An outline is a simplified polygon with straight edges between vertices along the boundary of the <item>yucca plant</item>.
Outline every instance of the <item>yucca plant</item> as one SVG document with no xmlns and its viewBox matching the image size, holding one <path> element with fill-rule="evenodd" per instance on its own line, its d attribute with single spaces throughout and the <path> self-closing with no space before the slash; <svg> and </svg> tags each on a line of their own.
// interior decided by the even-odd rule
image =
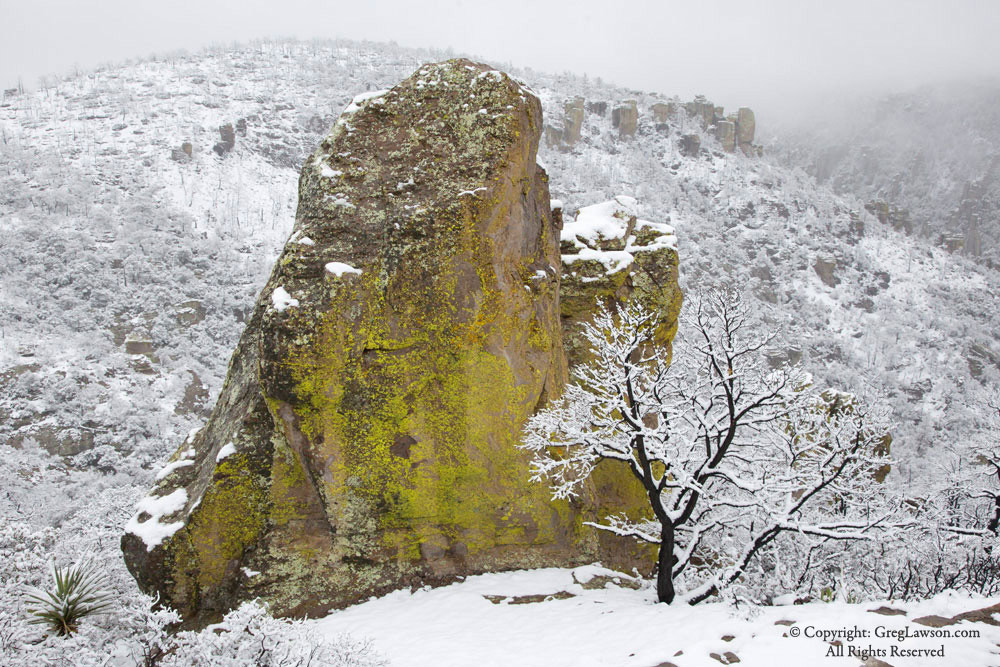
<svg viewBox="0 0 1000 667">
<path fill-rule="evenodd" d="M 107 580 L 104 573 L 100 571 L 97 563 L 88 559 L 82 559 L 67 567 L 60 567 L 53 561 L 51 565 L 52 587 L 47 590 L 32 587 L 25 593 L 29 603 L 28 612 L 34 617 L 29 623 L 47 625 L 56 635 L 67 636 L 76 632 L 80 620 L 86 617 L 103 611 L 112 604 L 113 596 L 106 588 Z"/>
</svg>

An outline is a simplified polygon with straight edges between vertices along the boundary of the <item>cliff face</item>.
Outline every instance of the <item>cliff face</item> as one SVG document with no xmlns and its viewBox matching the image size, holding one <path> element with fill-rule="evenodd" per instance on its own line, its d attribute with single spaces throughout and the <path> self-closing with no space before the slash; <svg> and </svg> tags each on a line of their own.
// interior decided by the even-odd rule
<svg viewBox="0 0 1000 667">
<path fill-rule="evenodd" d="M 552 218 L 546 173 L 535 162 L 542 124 L 540 103 L 529 90 L 500 72 L 461 59 L 424 67 L 391 90 L 357 96 L 302 169 L 296 223 L 232 359 L 222 394 L 206 426 L 184 443 L 134 517 L 122 541 L 127 563 L 141 585 L 196 623 L 204 623 L 243 599 L 263 597 L 277 614 L 314 614 L 401 586 L 446 581 L 459 575 L 494 570 L 571 564 L 599 559 L 605 544 L 582 521 L 618 508 L 629 480 L 599 482 L 574 504 L 550 501 L 548 488 L 531 482 L 527 456 L 516 447 L 524 419 L 563 387 L 567 374 L 560 315 L 560 217 Z M 626 562 L 637 552 L 615 545 L 606 555 L 613 562 Z M 676 281 L 676 255 L 667 270 Z"/>
</svg>

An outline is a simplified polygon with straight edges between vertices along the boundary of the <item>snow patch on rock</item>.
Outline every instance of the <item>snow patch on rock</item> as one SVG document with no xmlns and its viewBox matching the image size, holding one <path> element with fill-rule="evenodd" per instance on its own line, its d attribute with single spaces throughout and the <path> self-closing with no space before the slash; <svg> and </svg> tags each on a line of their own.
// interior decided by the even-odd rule
<svg viewBox="0 0 1000 667">
<path fill-rule="evenodd" d="M 230 442 L 223 446 L 219 451 L 216 457 L 216 462 L 220 462 L 229 456 L 236 453 L 237 450 L 232 442 Z"/>
<path fill-rule="evenodd" d="M 291 296 L 284 288 L 283 286 L 279 286 L 272 292 L 272 304 L 274 309 L 279 312 L 282 312 L 290 307 L 295 307 L 299 306 L 299 301 Z"/>
<path fill-rule="evenodd" d="M 139 537 L 150 551 L 176 532 L 184 525 L 183 521 L 167 523 L 160 522 L 162 518 L 175 514 L 183 509 L 188 499 L 188 495 L 186 489 L 180 488 L 165 496 L 148 496 L 142 499 L 136 506 L 136 512 L 126 526 L 126 531 Z M 142 519 L 143 514 L 149 518 Z"/>
<path fill-rule="evenodd" d="M 345 263 L 339 262 L 330 262 L 325 265 L 325 270 L 329 273 L 334 275 L 340 279 L 345 273 L 361 275 L 363 271 Z"/>
</svg>

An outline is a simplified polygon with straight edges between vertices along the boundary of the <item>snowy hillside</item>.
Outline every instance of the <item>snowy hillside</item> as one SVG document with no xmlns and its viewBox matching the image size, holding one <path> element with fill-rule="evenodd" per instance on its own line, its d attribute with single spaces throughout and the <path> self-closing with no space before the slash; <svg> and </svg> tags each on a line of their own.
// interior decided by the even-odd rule
<svg viewBox="0 0 1000 667">
<path fill-rule="evenodd" d="M 0 442 L 6 461 L 0 498 L 0 554 L 12 565 L 0 566 L 0 596 L 13 596 L 23 583 L 40 584 L 48 552 L 116 554 L 119 535 L 137 499 L 187 433 L 201 425 L 222 385 L 230 353 L 294 221 L 299 166 L 355 95 L 390 86 L 424 63 L 448 56 L 367 43 L 267 43 L 139 62 L 66 78 L 34 93 L 6 95 L 0 107 Z M 578 209 L 623 195 L 634 198 L 642 219 L 671 226 L 677 236 L 682 287 L 691 292 L 719 285 L 741 286 L 780 333 L 784 352 L 771 362 L 800 361 L 820 385 L 851 391 L 869 384 L 881 388 L 894 413 L 894 468 L 887 482 L 915 495 L 942 476 L 944 445 L 966 441 L 981 428 L 985 397 L 1000 384 L 1000 342 L 996 337 L 1000 273 L 986 265 L 879 222 L 864 206 L 873 192 L 852 190 L 840 179 L 838 193 L 789 162 L 789 151 L 756 157 L 724 152 L 715 136 L 687 117 L 665 124 L 655 122 L 649 108 L 668 96 L 625 90 L 580 77 L 513 70 L 537 92 L 552 123 L 563 116 L 565 102 L 579 95 L 589 102 L 638 101 L 636 136 L 621 137 L 608 112 L 586 111 L 580 140 L 570 148 L 543 146 L 539 155 L 568 221 Z M 322 631 L 370 635 L 394 664 L 449 664 L 442 654 L 475 655 L 479 664 L 719 664 L 707 654 L 732 650 L 746 664 L 774 664 L 774 654 L 809 665 L 821 645 L 783 638 L 774 622 L 787 619 L 832 627 L 902 621 L 840 604 L 768 609 L 747 620 L 720 603 L 697 613 L 651 605 L 648 589 L 582 589 L 565 570 L 483 577 L 437 591 L 399 592 L 315 622 Z M 892 662 L 896 664 L 989 664 L 994 629 L 979 623 L 983 637 L 947 643 L 950 662 Z M 927 612 L 950 616 L 998 601 L 941 598 L 905 607 L 911 619 Z M 557 593 L 563 589 L 576 596 L 514 608 L 482 597 Z M 629 629 L 640 620 L 685 640 L 637 639 Z M 135 586 L 118 561 L 109 566 L 121 591 Z M 565 646 L 592 646 L 592 658 L 567 660 Z M 686 156 L 679 138 L 699 134 L 702 151 Z M 537 657 L 489 662 L 499 649 Z M 533 638 L 496 647 L 497 638 L 520 633 Z M 85 536 L 81 527 L 100 518 L 101 526 Z"/>
<path fill-rule="evenodd" d="M 102 444 L 161 455 L 210 408 L 243 318 L 291 226 L 296 198 L 297 167 L 353 95 L 400 79 L 432 54 L 310 44 L 263 44 L 244 49 L 146 62 L 69 79 L 33 94 L 5 98 L 0 110 L 3 126 L 3 281 L 0 313 L 6 437 L 38 436 L 63 454 Z M 1000 357 L 990 314 L 997 311 L 996 274 L 880 225 L 857 198 L 835 195 L 802 173 L 772 161 L 725 153 L 695 123 L 658 131 L 647 108 L 662 97 L 617 89 L 575 77 L 522 72 L 542 98 L 548 117 L 559 118 L 564 101 L 578 94 L 594 102 L 637 98 L 641 115 L 636 138 L 619 139 L 608 114 L 586 113 L 581 141 L 568 152 L 542 148 L 554 196 L 564 200 L 567 212 L 623 194 L 637 198 L 643 217 L 675 226 L 681 243 L 681 279 L 689 289 L 720 283 L 748 285 L 781 326 L 791 359 L 799 359 L 824 382 L 853 384 L 872 376 L 892 393 L 901 423 L 895 452 L 903 454 L 930 447 L 939 433 L 971 426 L 966 406 L 976 403 L 976 389 L 1000 378 Z M 684 157 L 676 144 L 684 132 L 704 134 L 699 158 Z M 224 125 L 235 127 L 235 148 L 222 156 L 213 151 Z"/>
</svg>

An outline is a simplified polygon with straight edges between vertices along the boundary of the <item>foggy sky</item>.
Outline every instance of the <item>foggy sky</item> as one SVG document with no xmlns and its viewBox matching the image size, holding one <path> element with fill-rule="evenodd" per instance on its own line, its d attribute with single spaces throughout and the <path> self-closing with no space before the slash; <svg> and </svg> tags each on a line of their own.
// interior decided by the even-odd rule
<svg viewBox="0 0 1000 667">
<path fill-rule="evenodd" d="M 546 71 L 583 73 L 633 88 L 689 98 L 699 92 L 728 107 L 743 105 L 776 108 L 819 95 L 834 97 L 846 91 L 887 92 L 959 78 L 998 77 L 1000 69 L 1000 2 L 989 0 L 865 0 L 803 0 L 676 2 L 639 0 L 552 2 L 541 0 L 503 0 L 489 3 L 466 0 L 354 1 L 325 0 L 0 0 L 0 86 L 10 88 L 20 79 L 31 88 L 41 75 L 66 72 L 153 54 L 267 37 L 320 37 L 393 41 L 405 46 L 445 48 Z"/>
</svg>

